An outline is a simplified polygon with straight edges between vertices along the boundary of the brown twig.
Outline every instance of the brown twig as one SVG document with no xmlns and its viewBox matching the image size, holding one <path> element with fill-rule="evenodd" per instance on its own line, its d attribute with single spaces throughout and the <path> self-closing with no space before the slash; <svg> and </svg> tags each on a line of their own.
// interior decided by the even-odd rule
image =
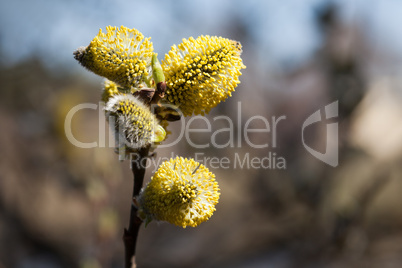
<svg viewBox="0 0 402 268">
<path fill-rule="evenodd" d="M 156 90 L 151 101 L 151 104 L 158 104 L 160 100 L 161 100 L 165 97 L 165 93 L 167 88 L 166 83 L 164 80 L 163 82 L 159 82 L 156 86 Z"/>
<path fill-rule="evenodd" d="M 131 207 L 129 225 L 128 229 L 124 229 L 124 234 L 123 238 L 125 249 L 125 268 L 135 268 L 136 266 L 135 261 L 136 243 L 138 235 L 139 229 L 143 221 L 137 216 L 137 212 L 138 208 L 132 203 Z M 145 173 L 146 169 L 145 168 L 146 159 L 148 155 L 150 147 L 148 146 L 143 148 L 138 151 L 139 157 L 136 158 L 136 161 L 131 161 L 131 167 L 134 177 L 132 200 L 137 196 L 138 196 L 142 187 Z M 140 91 L 140 95 L 144 100 L 151 99 L 149 102 L 153 104 L 157 104 L 160 100 L 164 98 L 166 89 L 166 82 L 161 82 L 157 84 L 156 91 L 149 89 L 144 90 Z"/>
<path fill-rule="evenodd" d="M 138 235 L 139 229 L 143 221 L 137 216 L 137 211 L 138 209 L 132 202 L 131 207 L 129 225 L 127 229 L 124 229 L 124 234 L 123 238 L 125 249 L 125 268 L 131 268 L 136 267 L 135 261 L 136 243 Z M 149 151 L 149 147 L 138 150 L 139 157 L 135 161 L 131 161 L 131 167 L 133 174 L 134 178 L 133 188 L 132 199 L 138 195 L 142 187 L 145 173 L 145 162 Z"/>
</svg>

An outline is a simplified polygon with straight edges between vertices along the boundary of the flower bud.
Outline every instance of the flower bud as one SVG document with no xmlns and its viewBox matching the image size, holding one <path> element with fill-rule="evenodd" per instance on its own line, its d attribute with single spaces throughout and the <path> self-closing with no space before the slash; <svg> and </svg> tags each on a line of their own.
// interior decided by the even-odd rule
<svg viewBox="0 0 402 268">
<path fill-rule="evenodd" d="M 154 142 L 159 142 L 163 141 L 166 135 L 165 131 L 158 123 L 158 121 L 153 113 L 151 113 L 150 109 L 135 97 L 130 94 L 124 95 L 114 95 L 107 103 L 105 109 L 108 120 L 113 119 L 115 124 L 116 138 L 119 142 L 119 147 L 123 141 L 126 146 L 135 149 L 142 148 Z"/>
</svg>

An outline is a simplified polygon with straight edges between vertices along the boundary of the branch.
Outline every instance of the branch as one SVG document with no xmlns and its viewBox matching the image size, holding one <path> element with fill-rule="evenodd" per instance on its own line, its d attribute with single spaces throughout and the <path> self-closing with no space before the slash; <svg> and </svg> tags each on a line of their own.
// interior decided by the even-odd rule
<svg viewBox="0 0 402 268">
<path fill-rule="evenodd" d="M 125 268 L 132 268 L 136 267 L 135 261 L 136 243 L 138 235 L 139 229 L 143 221 L 137 216 L 137 208 L 132 202 L 131 207 L 129 225 L 127 229 L 124 229 L 124 234 L 123 238 L 125 249 Z M 145 173 L 145 165 L 146 164 L 142 165 L 148 155 L 149 147 L 140 149 L 138 152 L 139 156 L 135 161 L 131 161 L 131 167 L 134 177 L 132 199 L 138 195 L 142 187 Z"/>
</svg>

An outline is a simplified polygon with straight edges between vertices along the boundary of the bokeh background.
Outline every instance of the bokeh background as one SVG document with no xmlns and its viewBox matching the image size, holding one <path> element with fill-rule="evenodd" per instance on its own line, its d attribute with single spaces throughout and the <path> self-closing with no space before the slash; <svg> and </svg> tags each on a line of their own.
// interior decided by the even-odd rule
<svg viewBox="0 0 402 268">
<path fill-rule="evenodd" d="M 136 28 L 152 40 L 161 60 L 171 45 L 180 43 L 182 38 L 204 34 L 224 36 L 242 42 L 244 63 L 247 67 L 240 78 L 241 83 L 232 97 L 213 110 L 208 116 L 228 115 L 233 119 L 235 130 L 242 130 L 246 120 L 256 115 L 268 118 L 286 116 L 277 129 L 277 146 L 271 146 L 272 136 L 259 133 L 250 134 L 251 141 L 257 144 L 270 143 L 270 148 L 254 149 L 235 133 L 235 139 L 243 142 L 241 147 L 195 149 L 184 139 L 174 146 L 157 150 L 156 159 L 173 155 L 192 157 L 201 152 L 206 157 L 227 157 L 233 161 L 235 155 L 263 158 L 270 152 L 286 159 L 286 169 L 239 167 L 214 169 L 222 194 L 214 216 L 200 227 L 183 229 L 164 223 L 152 223 L 140 230 L 137 254 L 137 267 L 402 267 L 402 101 L 401 58 L 402 54 L 401 1 L 350 0 L 222 1 L 214 0 L 192 1 L 113 1 L 13 0 L 0 3 L 0 268 L 123 267 L 122 231 L 127 226 L 131 199 L 132 177 L 128 162 L 119 162 L 112 147 L 79 148 L 71 144 L 66 137 L 64 123 L 69 110 L 80 103 L 99 104 L 103 79 L 85 70 L 73 59 L 72 52 L 78 47 L 88 45 L 99 29 L 111 25 Z M 339 101 L 339 117 L 331 121 L 339 123 L 339 165 L 334 168 L 311 156 L 304 148 L 301 139 L 301 125 L 309 115 L 333 101 Z M 99 130 L 106 130 L 102 110 L 85 108 L 73 116 L 72 130 L 75 137 L 82 142 L 99 142 Z M 326 123 L 316 123 L 305 132 L 307 145 L 325 152 Z M 203 144 L 211 141 L 211 135 L 192 133 L 192 141 Z M 174 138 L 179 127 L 176 123 L 170 126 L 170 140 Z M 241 124 L 237 125 L 239 101 L 242 105 Z M 224 134 L 218 136 L 221 145 L 230 137 Z M 229 125 L 215 123 L 213 131 Z M 256 128 L 265 127 L 256 120 L 252 125 Z M 152 175 L 151 167 L 146 176 L 147 181 Z"/>
</svg>

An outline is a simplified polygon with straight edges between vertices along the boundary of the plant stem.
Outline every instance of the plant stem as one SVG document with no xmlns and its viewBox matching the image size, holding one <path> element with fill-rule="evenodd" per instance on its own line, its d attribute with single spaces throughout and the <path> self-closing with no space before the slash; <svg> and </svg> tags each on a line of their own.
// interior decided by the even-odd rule
<svg viewBox="0 0 402 268">
<path fill-rule="evenodd" d="M 136 267 L 135 261 L 136 243 L 138 235 L 139 229 L 143 221 L 137 216 L 137 212 L 138 208 L 132 203 L 131 205 L 129 225 L 127 229 L 124 229 L 124 234 L 123 238 L 125 249 L 125 268 L 131 268 Z M 134 179 L 133 186 L 132 199 L 138 195 L 142 187 L 143 182 L 145 173 L 146 160 L 149 151 L 149 147 L 138 150 L 139 157 L 135 161 L 131 161 L 131 168 L 133 173 Z"/>
</svg>

